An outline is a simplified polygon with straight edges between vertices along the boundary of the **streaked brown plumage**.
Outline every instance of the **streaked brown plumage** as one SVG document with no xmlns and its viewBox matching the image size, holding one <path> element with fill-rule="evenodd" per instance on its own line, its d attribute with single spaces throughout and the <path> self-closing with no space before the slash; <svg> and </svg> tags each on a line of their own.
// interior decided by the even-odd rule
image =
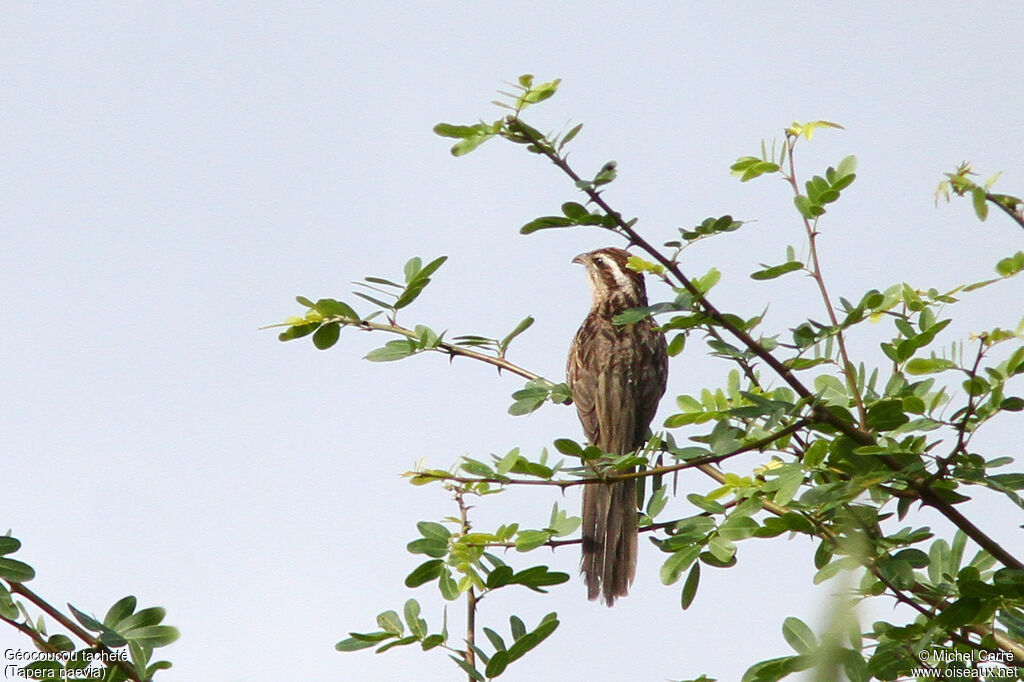
<svg viewBox="0 0 1024 682">
<path fill-rule="evenodd" d="M 634 451 L 645 443 L 647 431 L 665 389 L 667 374 L 667 358 L 665 338 L 650 317 L 626 326 L 613 324 L 613 317 L 626 309 L 647 305 L 643 275 L 626 268 L 629 253 L 621 249 L 610 247 L 579 255 L 572 261 L 586 266 L 593 297 L 592 308 L 577 333 L 570 349 L 567 370 L 568 380 L 587 441 L 607 453 L 619 455 Z M 595 484 L 584 485 L 582 514 L 583 552 L 581 567 L 591 601 L 600 597 L 610 607 L 616 598 L 626 596 L 635 574 L 637 547 L 637 506 L 635 480 Z"/>
</svg>

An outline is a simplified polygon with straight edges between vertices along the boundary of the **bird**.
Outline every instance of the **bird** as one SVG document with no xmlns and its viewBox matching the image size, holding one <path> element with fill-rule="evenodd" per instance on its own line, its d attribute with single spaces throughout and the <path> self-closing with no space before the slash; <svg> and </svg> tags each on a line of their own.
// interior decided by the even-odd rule
<svg viewBox="0 0 1024 682">
<path fill-rule="evenodd" d="M 585 266 L 592 295 L 592 306 L 570 345 L 566 374 L 571 394 L 588 443 L 611 455 L 623 455 L 637 450 L 646 442 L 648 430 L 666 387 L 668 360 L 665 337 L 650 316 L 621 326 L 612 319 L 627 309 L 648 306 L 643 274 L 628 268 L 629 252 L 614 246 L 576 255 L 572 262 Z M 581 570 L 590 600 L 602 599 L 610 608 L 617 598 L 626 596 L 635 575 L 638 541 L 636 480 L 632 479 L 609 482 L 591 482 L 583 485 Z"/>
</svg>

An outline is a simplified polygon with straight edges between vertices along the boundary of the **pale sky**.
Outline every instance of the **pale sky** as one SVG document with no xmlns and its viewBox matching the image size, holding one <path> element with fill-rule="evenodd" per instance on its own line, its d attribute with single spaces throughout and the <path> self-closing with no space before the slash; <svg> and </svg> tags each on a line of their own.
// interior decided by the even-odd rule
<svg viewBox="0 0 1024 682">
<path fill-rule="evenodd" d="M 398 476 L 419 461 L 445 469 L 463 453 L 480 458 L 518 446 L 534 454 L 558 437 L 582 438 L 573 410 L 551 405 L 526 418 L 506 415 L 510 394 L 523 383 L 486 366 L 429 355 L 383 366 L 360 359 L 388 338 L 346 330 L 335 349 L 319 353 L 307 340 L 284 344 L 260 327 L 302 312 L 293 296 L 343 298 L 368 313 L 349 284 L 367 275 L 397 277 L 410 256 L 450 258 L 402 321 L 460 334 L 503 335 L 529 313 L 538 321 L 512 348 L 511 360 L 560 382 L 567 346 L 589 303 L 583 272 L 569 262 L 576 253 L 616 242 L 605 233 L 576 229 L 520 236 L 518 226 L 580 196 L 554 168 L 518 147 L 494 140 L 464 159 L 454 159 L 432 125 L 497 119 L 496 90 L 522 73 L 564 80 L 558 96 L 528 113 L 541 131 L 584 122 L 570 157 L 585 176 L 615 158 L 620 176 L 604 196 L 657 244 L 705 218 L 726 213 L 756 223 L 686 253 L 688 271 L 722 270 L 719 307 L 751 315 L 770 305 L 765 330 L 785 331 L 804 316 L 824 317 L 809 280 L 794 276 L 762 284 L 747 275 L 803 241 L 788 189 L 774 178 L 741 184 L 727 168 L 795 120 L 830 119 L 847 129 L 821 132 L 797 157 L 804 178 L 856 153 L 859 178 L 822 223 L 822 265 L 838 297 L 903 281 L 942 289 L 991 276 L 995 262 L 1024 246 L 1022 230 L 997 214 L 978 224 L 967 201 L 933 205 L 936 184 L 963 159 L 986 175 L 1003 170 L 998 190 L 1024 194 L 1023 4 L 908 3 L 468 3 L 5 3 L 0 10 L 0 339 L 4 481 L 0 522 L 25 544 L 16 556 L 37 569 L 32 590 L 99 616 L 126 593 L 165 609 L 183 636 L 159 654 L 175 663 L 158 681 L 449 680 L 462 677 L 441 652 L 336 653 L 332 646 L 350 630 L 373 631 L 375 614 L 417 597 L 432 628 L 440 627 L 442 602 L 433 586 L 409 591 L 402 580 L 423 558 L 404 551 L 418 521 L 440 519 L 456 509 L 439 486 L 413 487 Z M 780 632 L 787 615 L 822 625 L 834 587 L 811 588 L 813 545 L 800 539 L 741 542 L 736 568 L 704 571 L 700 593 L 688 612 L 678 609 L 680 585 L 661 586 L 657 571 L 665 556 L 644 542 L 634 592 L 611 610 L 585 600 L 576 550 L 507 556 L 518 566 L 543 563 L 574 576 L 546 596 L 511 589 L 481 604 L 480 623 L 507 632 L 507 613 L 516 612 L 532 627 L 548 611 L 558 611 L 562 628 L 502 677 L 507 680 L 738 679 L 752 662 L 791 653 Z M 944 346 L 973 331 L 1018 323 L 1024 283 L 1011 280 L 954 309 Z M 579 494 L 515 490 L 477 503 L 479 528 L 515 520 L 542 528 L 555 500 L 577 514 Z M 720 383 L 729 366 L 705 355 L 696 336 L 674 364 L 659 420 L 673 412 L 673 396 Z M 1020 547 L 1019 509 L 982 495 L 973 512 L 997 538 Z M 682 492 L 711 490 L 711 481 L 688 472 L 665 515 L 694 513 Z M 979 444 L 1014 455 L 1016 426 L 1005 419 Z M 0 649 L 31 647 L 10 627 L 0 629 Z M 875 338 L 852 341 L 872 361 L 883 362 Z M 726 467 L 745 474 L 765 456 L 750 456 Z M 453 637 L 464 607 L 450 606 Z M 933 514 L 912 521 L 942 527 Z M 887 601 L 873 617 L 891 617 Z"/>
</svg>

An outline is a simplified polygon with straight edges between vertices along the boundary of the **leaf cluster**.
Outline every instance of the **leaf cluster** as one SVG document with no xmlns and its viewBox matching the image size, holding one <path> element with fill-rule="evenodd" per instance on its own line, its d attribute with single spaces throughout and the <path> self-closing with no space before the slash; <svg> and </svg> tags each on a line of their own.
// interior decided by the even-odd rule
<svg viewBox="0 0 1024 682">
<path fill-rule="evenodd" d="M 79 677 L 96 677 L 101 668 L 91 667 L 96 662 L 103 668 L 103 679 L 110 682 L 151 680 L 158 671 L 170 668 L 172 663 L 164 660 L 152 661 L 154 650 L 171 644 L 180 637 L 177 628 L 162 624 L 166 614 L 162 607 L 151 607 L 137 610 L 137 599 L 133 596 L 125 596 L 110 607 L 101 621 L 68 604 L 68 610 L 78 624 L 22 584 L 35 577 L 34 568 L 8 556 L 20 548 L 21 542 L 11 536 L 0 536 L 0 619 L 15 627 L 31 639 L 39 651 L 60 655 L 32 662 L 20 668 L 18 675 L 33 679 L 69 679 Z M 34 618 L 23 601 L 16 599 L 16 595 L 21 596 L 58 622 L 85 646 L 78 648 L 71 636 L 61 633 L 49 634 L 46 622 L 42 615 Z"/>
</svg>

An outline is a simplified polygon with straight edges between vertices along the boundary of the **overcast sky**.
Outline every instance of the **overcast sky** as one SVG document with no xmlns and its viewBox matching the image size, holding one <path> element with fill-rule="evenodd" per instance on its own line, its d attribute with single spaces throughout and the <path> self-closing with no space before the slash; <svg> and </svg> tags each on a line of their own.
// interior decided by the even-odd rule
<svg viewBox="0 0 1024 682">
<path fill-rule="evenodd" d="M 464 453 L 481 458 L 519 446 L 534 454 L 557 437 L 581 437 L 573 410 L 549 406 L 527 418 L 506 415 L 509 397 L 523 382 L 481 365 L 429 355 L 385 366 L 360 359 L 386 338 L 350 331 L 326 354 L 305 341 L 282 344 L 260 327 L 302 312 L 293 296 L 352 298 L 350 282 L 368 275 L 398 277 L 409 256 L 450 257 L 424 296 L 401 320 L 455 333 L 504 334 L 529 313 L 538 321 L 513 347 L 511 360 L 561 381 L 566 348 L 590 301 L 573 254 L 614 242 L 598 231 L 570 230 L 519 236 L 518 226 L 577 197 L 570 181 L 524 149 L 494 140 L 465 159 L 453 159 L 432 125 L 497 119 L 496 90 L 522 73 L 564 80 L 558 97 L 529 113 L 542 131 L 584 122 L 571 158 L 585 176 L 615 158 L 621 175 L 605 197 L 656 243 L 671 239 L 679 228 L 725 212 L 756 223 L 686 253 L 690 273 L 721 269 L 720 307 L 754 315 L 770 304 L 766 330 L 782 331 L 804 316 L 822 316 L 809 281 L 793 276 L 758 285 L 747 275 L 802 242 L 790 195 L 776 179 L 740 184 L 727 168 L 794 120 L 831 119 L 847 130 L 822 133 L 799 154 L 805 177 L 856 153 L 859 178 L 822 224 L 823 267 L 837 294 L 852 298 L 899 281 L 942 289 L 989 276 L 996 261 L 1024 245 L 1021 229 L 996 214 L 980 225 L 966 201 L 935 207 L 932 194 L 942 175 L 967 158 L 1011 195 L 1024 193 L 1024 62 L 1020 54 L 1024 4 L 988 3 L 469 3 L 4 3 L 0 11 L 0 366 L 3 481 L 0 524 L 25 543 L 18 556 L 39 572 L 31 587 L 52 601 L 99 615 L 126 593 L 166 608 L 182 639 L 160 653 L 175 664 L 158 681 L 449 680 L 458 676 L 441 652 L 336 653 L 332 646 L 351 630 L 373 630 L 375 614 L 417 596 L 433 629 L 440 626 L 441 601 L 433 587 L 409 592 L 401 581 L 422 560 L 404 551 L 417 522 L 454 513 L 440 486 L 413 488 L 398 476 L 420 460 L 444 469 Z M 480 622 L 505 631 L 510 610 L 532 625 L 550 610 L 564 623 L 551 639 L 505 673 L 508 680 L 684 679 L 701 673 L 736 681 L 750 663 L 790 652 L 779 631 L 786 615 L 819 625 L 827 619 L 830 585 L 811 590 L 812 544 L 780 540 L 743 542 L 735 569 L 706 572 L 694 607 L 678 609 L 679 585 L 663 587 L 657 577 L 663 555 L 645 544 L 633 593 L 610 610 L 586 601 L 575 550 L 508 557 L 520 566 L 543 562 L 575 577 L 546 596 L 510 591 L 481 604 Z M 942 343 L 981 329 L 1018 323 L 1024 285 L 1012 280 L 950 311 L 959 318 Z M 579 495 L 515 490 L 477 504 L 481 529 L 516 519 L 542 528 L 554 500 L 576 511 Z M 704 355 L 696 337 L 672 370 L 661 418 L 673 412 L 671 397 L 720 382 L 728 366 Z M 1019 511 L 987 498 L 975 511 L 996 537 L 1020 547 Z M 680 489 L 706 491 L 714 485 L 694 473 L 679 477 Z M 1005 425 L 985 444 L 1008 453 L 1013 431 Z M 30 646 L 13 628 L 3 628 L 0 648 Z M 879 362 L 876 338 L 852 342 Z M 763 458 L 755 456 L 729 465 L 742 474 Z M 681 495 L 665 513 L 693 513 Z"/>
</svg>

